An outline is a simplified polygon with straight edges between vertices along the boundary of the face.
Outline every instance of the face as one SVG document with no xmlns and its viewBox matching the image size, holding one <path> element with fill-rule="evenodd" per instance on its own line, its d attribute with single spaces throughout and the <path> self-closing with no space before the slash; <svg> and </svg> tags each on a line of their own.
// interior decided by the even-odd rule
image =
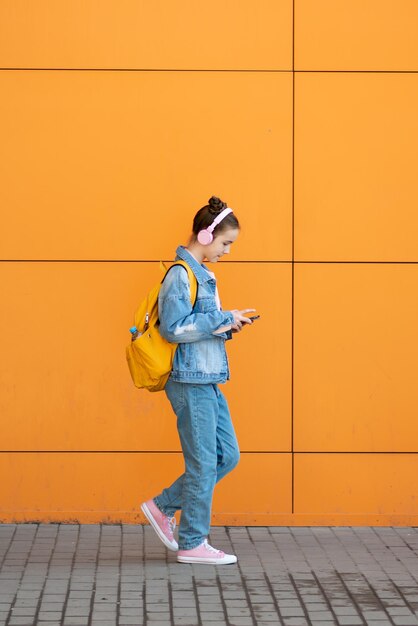
<svg viewBox="0 0 418 626">
<path fill-rule="evenodd" d="M 229 254 L 231 245 L 232 245 L 238 236 L 240 230 L 236 228 L 231 228 L 220 232 L 214 239 L 212 243 L 206 246 L 205 247 L 205 257 L 208 262 L 214 263 L 218 261 L 224 254 Z"/>
</svg>

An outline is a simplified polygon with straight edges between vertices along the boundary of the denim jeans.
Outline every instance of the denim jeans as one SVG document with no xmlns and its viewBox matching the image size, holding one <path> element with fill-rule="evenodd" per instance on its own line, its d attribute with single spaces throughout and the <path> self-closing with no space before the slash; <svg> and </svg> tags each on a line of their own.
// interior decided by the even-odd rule
<svg viewBox="0 0 418 626">
<path fill-rule="evenodd" d="M 172 517 L 176 511 L 181 509 L 178 540 L 179 548 L 184 550 L 193 549 L 202 543 L 209 533 L 213 491 L 216 483 L 236 466 L 240 457 L 238 444 L 225 397 L 216 384 L 195 384 L 176 382 L 169 379 L 165 388 L 166 394 L 177 417 L 177 426 L 185 462 L 185 472 L 171 485 L 154 498 L 154 502 L 163 513 Z"/>
</svg>

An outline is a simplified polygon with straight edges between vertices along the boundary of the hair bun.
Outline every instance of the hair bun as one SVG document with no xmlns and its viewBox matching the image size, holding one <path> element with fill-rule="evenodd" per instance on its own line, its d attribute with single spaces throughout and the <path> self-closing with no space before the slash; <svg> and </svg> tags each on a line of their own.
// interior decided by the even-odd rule
<svg viewBox="0 0 418 626">
<path fill-rule="evenodd" d="M 227 204 L 224 202 L 219 198 L 215 196 L 212 196 L 209 200 L 208 204 L 210 213 L 214 215 L 218 215 L 223 209 L 227 208 Z"/>
</svg>

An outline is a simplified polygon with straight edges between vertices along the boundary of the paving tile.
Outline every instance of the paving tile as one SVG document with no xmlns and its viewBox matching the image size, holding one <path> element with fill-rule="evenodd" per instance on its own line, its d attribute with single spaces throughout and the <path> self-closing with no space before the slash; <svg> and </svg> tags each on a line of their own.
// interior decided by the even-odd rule
<svg viewBox="0 0 418 626">
<path fill-rule="evenodd" d="M 0 556 L 9 550 L 0 570 L 0 626 L 4 626 L 13 602 L 9 626 L 33 626 L 38 609 L 37 626 L 142 626 L 144 621 L 144 603 L 149 626 L 196 626 L 199 612 L 202 624 L 211 623 L 223 626 L 264 626 L 281 623 L 285 626 L 355 626 L 366 623 L 370 626 L 418 626 L 418 528 L 330 527 L 242 527 L 236 528 L 218 527 L 212 528 L 213 542 L 239 553 L 239 565 L 230 568 L 195 566 L 178 567 L 173 554 L 167 552 L 149 526 L 127 525 L 109 525 L 11 524 L 0 526 Z"/>
</svg>

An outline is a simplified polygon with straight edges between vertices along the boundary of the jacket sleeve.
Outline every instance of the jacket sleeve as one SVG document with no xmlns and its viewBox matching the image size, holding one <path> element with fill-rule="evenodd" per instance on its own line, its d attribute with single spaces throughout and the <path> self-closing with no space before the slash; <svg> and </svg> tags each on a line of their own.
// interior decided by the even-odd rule
<svg viewBox="0 0 418 626">
<path fill-rule="evenodd" d="M 160 327 L 159 331 L 166 340 L 172 343 L 186 343 L 198 341 L 205 339 L 227 338 L 227 332 L 222 332 L 216 335 L 215 331 L 225 326 L 230 326 L 234 320 L 232 312 L 215 310 L 206 313 L 194 312 L 190 297 L 190 287 L 187 272 L 182 266 L 172 267 L 167 275 L 160 290 L 158 302 Z"/>
<path fill-rule="evenodd" d="M 228 330 L 226 333 L 226 338 L 227 340 L 231 340 L 233 339 L 232 330 Z"/>
</svg>

